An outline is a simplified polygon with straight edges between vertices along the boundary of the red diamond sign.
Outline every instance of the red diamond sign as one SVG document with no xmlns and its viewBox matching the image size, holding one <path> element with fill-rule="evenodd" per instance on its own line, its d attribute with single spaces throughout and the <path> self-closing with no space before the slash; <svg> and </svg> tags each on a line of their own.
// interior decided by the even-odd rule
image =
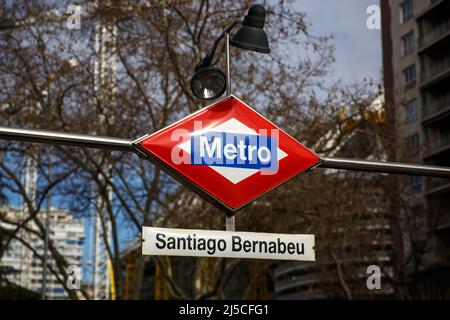
<svg viewBox="0 0 450 320">
<path fill-rule="evenodd" d="M 271 190 L 302 172 L 319 164 L 321 159 L 315 154 L 243 102 L 231 95 L 184 118 L 155 133 L 141 137 L 133 142 L 133 146 L 145 157 L 182 183 L 216 206 L 229 212 L 234 212 Z"/>
</svg>

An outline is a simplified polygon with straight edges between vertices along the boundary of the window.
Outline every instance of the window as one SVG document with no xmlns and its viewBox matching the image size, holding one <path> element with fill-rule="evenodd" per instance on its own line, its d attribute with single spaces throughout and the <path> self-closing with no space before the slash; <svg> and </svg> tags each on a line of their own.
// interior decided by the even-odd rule
<svg viewBox="0 0 450 320">
<path fill-rule="evenodd" d="M 402 47 L 403 52 L 403 56 L 406 56 L 414 52 L 415 46 L 414 33 L 415 32 L 411 31 L 402 37 L 402 41 L 403 49 Z"/>
<path fill-rule="evenodd" d="M 415 176 L 410 176 L 411 185 L 410 185 L 412 193 L 413 192 L 420 192 L 422 188 L 422 181 L 421 177 Z"/>
<path fill-rule="evenodd" d="M 403 23 L 412 18 L 414 13 L 413 12 L 413 5 L 412 0 L 404 0 L 400 5 L 400 22 Z"/>
<path fill-rule="evenodd" d="M 418 118 L 418 106 L 417 99 L 415 98 L 409 102 L 406 108 L 406 123 L 410 123 L 416 121 Z"/>
<path fill-rule="evenodd" d="M 64 288 L 60 288 L 56 287 L 58 288 L 52 288 L 51 292 L 52 290 L 52 292 L 57 294 L 61 294 L 65 292 Z"/>
<path fill-rule="evenodd" d="M 415 82 L 416 80 L 416 69 L 414 64 L 407 67 L 407 68 L 403 70 L 403 72 L 405 80 L 405 84 L 411 84 Z"/>
<path fill-rule="evenodd" d="M 420 141 L 418 132 L 413 134 L 407 137 L 407 143 L 408 151 L 409 151 L 414 154 L 415 154 L 419 153 L 420 147 Z"/>
</svg>

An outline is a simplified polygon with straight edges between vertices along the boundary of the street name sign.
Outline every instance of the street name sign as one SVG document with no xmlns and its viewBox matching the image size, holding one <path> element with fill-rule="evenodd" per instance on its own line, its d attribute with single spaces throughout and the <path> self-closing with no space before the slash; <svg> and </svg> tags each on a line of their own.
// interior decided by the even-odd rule
<svg viewBox="0 0 450 320">
<path fill-rule="evenodd" d="M 243 258 L 285 260 L 315 261 L 315 238 L 313 234 L 300 235 L 245 232 L 237 232 L 209 230 L 179 229 L 143 227 L 142 232 L 142 255 L 186 256 L 209 257 Z"/>
<path fill-rule="evenodd" d="M 179 181 L 213 204 L 229 213 L 233 213 L 259 197 L 302 172 L 318 165 L 321 161 L 318 156 L 236 97 L 230 95 L 152 134 L 146 135 L 131 143 L 140 155 L 148 159 Z"/>
</svg>

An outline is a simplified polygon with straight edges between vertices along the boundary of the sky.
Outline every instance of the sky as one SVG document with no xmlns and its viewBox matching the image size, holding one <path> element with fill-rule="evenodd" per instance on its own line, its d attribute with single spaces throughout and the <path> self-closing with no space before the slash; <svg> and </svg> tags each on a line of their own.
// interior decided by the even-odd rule
<svg viewBox="0 0 450 320">
<path fill-rule="evenodd" d="M 352 84 L 361 81 L 366 77 L 370 77 L 376 81 L 381 79 L 382 52 L 381 51 L 381 30 L 368 30 L 366 22 L 369 15 L 365 12 L 370 5 L 379 5 L 379 0 L 296 0 L 293 6 L 297 11 L 306 13 L 311 25 L 310 29 L 312 34 L 318 36 L 334 35 L 334 42 L 336 50 L 336 61 L 334 67 L 335 71 L 332 80 L 341 80 L 345 84 Z"/>
</svg>

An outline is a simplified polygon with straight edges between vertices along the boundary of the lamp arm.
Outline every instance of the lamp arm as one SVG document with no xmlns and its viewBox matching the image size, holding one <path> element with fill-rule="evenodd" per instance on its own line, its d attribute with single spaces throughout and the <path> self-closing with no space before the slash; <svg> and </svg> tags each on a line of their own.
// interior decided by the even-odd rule
<svg viewBox="0 0 450 320">
<path fill-rule="evenodd" d="M 242 23 L 240 20 L 236 19 L 228 26 L 224 29 L 224 30 L 215 41 L 213 46 L 210 52 L 203 60 L 202 64 L 205 65 L 210 65 L 214 57 L 215 52 L 220 41 L 224 38 L 227 33 L 230 33 L 233 28 L 237 25 Z"/>
</svg>

